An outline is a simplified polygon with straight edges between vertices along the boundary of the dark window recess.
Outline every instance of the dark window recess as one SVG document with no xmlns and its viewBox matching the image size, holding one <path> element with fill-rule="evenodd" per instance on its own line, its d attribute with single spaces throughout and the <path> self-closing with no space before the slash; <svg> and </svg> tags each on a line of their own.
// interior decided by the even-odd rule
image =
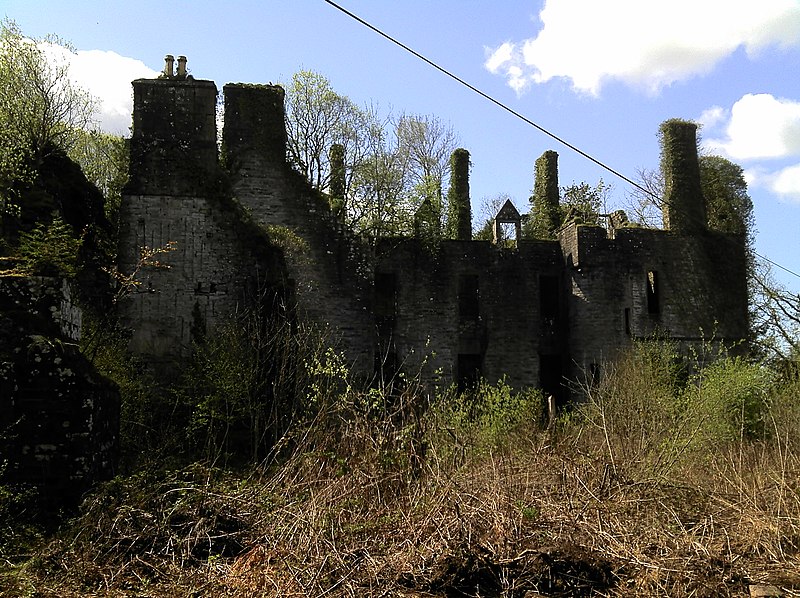
<svg viewBox="0 0 800 598">
<path fill-rule="evenodd" d="M 556 323 L 559 319 L 560 307 L 559 278 L 556 276 L 540 276 L 540 310 L 542 321 L 552 324 Z"/>
<path fill-rule="evenodd" d="M 457 358 L 457 387 L 459 392 L 465 392 L 476 389 L 481 377 L 482 357 L 478 354 L 459 354 Z"/>
<path fill-rule="evenodd" d="M 540 385 L 545 395 L 553 395 L 559 403 L 563 398 L 563 380 L 562 359 L 561 355 L 540 355 L 540 372 L 539 377 Z"/>
<path fill-rule="evenodd" d="M 648 271 L 646 283 L 647 302 L 648 314 L 656 314 L 660 313 L 660 293 L 658 272 L 654 271 Z"/>
<path fill-rule="evenodd" d="M 375 278 L 375 314 L 379 317 L 394 317 L 396 313 L 397 283 L 397 275 L 394 273 L 376 273 Z"/>
<path fill-rule="evenodd" d="M 459 308 L 459 317 L 460 321 L 477 321 L 480 315 L 479 308 L 479 279 L 478 275 L 461 275 L 459 279 L 459 292 L 458 296 Z"/>
<path fill-rule="evenodd" d="M 375 321 L 377 337 L 384 343 L 392 340 L 396 321 L 395 316 L 376 316 Z"/>
<path fill-rule="evenodd" d="M 626 335 L 630 336 L 632 334 L 631 323 L 631 312 L 630 308 L 624 308 L 624 326 Z"/>
</svg>

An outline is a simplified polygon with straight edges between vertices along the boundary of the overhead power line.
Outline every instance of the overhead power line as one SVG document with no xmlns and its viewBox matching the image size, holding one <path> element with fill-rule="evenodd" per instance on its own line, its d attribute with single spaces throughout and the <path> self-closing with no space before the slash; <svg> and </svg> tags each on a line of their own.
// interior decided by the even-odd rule
<svg viewBox="0 0 800 598">
<path fill-rule="evenodd" d="M 547 129 L 453 73 L 428 58 L 407 45 L 396 39 L 332 0 L 323 0 L 328 4 L 384 38 L 470 90 L 505 111 L 605 170 L 622 180 L 659 203 L 664 203 L 663 199 L 658 197 L 651 191 L 630 178 Z M 753 250 L 755 256 L 793 276 L 800 278 L 800 274 Z"/>
</svg>

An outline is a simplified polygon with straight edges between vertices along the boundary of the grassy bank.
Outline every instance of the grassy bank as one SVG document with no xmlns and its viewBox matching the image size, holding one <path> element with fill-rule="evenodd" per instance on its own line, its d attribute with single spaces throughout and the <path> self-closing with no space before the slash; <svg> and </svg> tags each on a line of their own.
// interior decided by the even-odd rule
<svg viewBox="0 0 800 598">
<path fill-rule="evenodd" d="M 800 449 L 798 379 L 730 358 L 689 374 L 678 367 L 670 346 L 647 343 L 621 359 L 585 391 L 588 402 L 564 415 L 547 430 L 541 425 L 540 398 L 536 393 L 515 393 L 500 383 L 461 399 L 445 392 L 431 399 L 408 392 L 393 399 L 391 417 L 377 417 L 375 393 L 360 395 L 336 385 L 338 395 L 288 438 L 281 458 L 223 469 L 205 461 L 174 468 L 143 462 L 133 474 L 108 482 L 85 500 L 80 514 L 25 555 L 4 553 L 0 585 L 9 596 L 600 596 L 748 596 L 752 584 L 772 585 L 785 596 L 800 595 Z"/>
</svg>

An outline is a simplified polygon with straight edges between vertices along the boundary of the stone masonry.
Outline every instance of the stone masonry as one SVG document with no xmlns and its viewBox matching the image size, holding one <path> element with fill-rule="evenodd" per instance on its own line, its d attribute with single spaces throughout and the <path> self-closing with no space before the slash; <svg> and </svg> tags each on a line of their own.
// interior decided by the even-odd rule
<svg viewBox="0 0 800 598">
<path fill-rule="evenodd" d="M 125 304 L 125 316 L 134 332 L 131 348 L 152 360 L 174 364 L 187 356 L 192 319 L 200 312 L 209 331 L 247 298 L 246 288 L 263 283 L 291 299 L 297 319 L 325 328 L 356 370 L 365 375 L 390 375 L 399 370 L 426 380 L 468 384 L 479 376 L 493 382 L 504 376 L 514 387 L 535 386 L 565 397 L 562 381 L 590 374 L 634 340 L 658 334 L 690 346 L 712 339 L 733 345 L 747 336 L 746 262 L 743 239 L 707 230 L 703 197 L 690 184 L 671 192 L 666 221 L 676 223 L 675 229 L 655 230 L 628 226 L 624 215 L 616 214 L 609 228 L 568 223 L 556 232 L 556 240 L 497 242 L 462 240 L 384 239 L 369 245 L 347 233 L 331 211 L 327 197 L 311 188 L 287 163 L 282 87 L 269 85 L 226 84 L 221 159 L 217 159 L 214 83 L 166 74 L 157 80 L 135 80 L 131 180 L 123 199 L 120 255 L 122 271 L 133 272 L 141 246 L 158 247 L 174 241 L 176 248 L 162 257 L 169 268 L 143 269 L 141 287 Z M 687 127 L 677 151 L 696 152 L 693 127 Z M 667 164 L 693 163 L 690 155 L 678 157 Z"/>
</svg>

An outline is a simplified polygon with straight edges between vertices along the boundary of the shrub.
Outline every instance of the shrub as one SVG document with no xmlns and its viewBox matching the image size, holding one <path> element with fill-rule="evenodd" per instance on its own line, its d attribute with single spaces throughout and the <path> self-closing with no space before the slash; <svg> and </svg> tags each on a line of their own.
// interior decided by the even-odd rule
<svg viewBox="0 0 800 598">
<path fill-rule="evenodd" d="M 736 440 L 749 440 L 762 438 L 767 431 L 766 424 L 770 407 L 769 395 L 772 383 L 772 374 L 768 369 L 758 364 L 750 363 L 739 357 L 719 359 L 697 373 L 697 382 L 688 401 L 688 410 L 697 420 L 697 429 L 702 430 L 705 441 L 709 443 L 718 443 Z"/>
<path fill-rule="evenodd" d="M 33 275 L 74 277 L 78 269 L 79 253 L 83 239 L 75 237 L 71 227 L 62 220 L 60 216 L 55 216 L 50 224 L 39 223 L 31 232 L 22 234 L 19 249 L 20 257 L 19 270 L 25 274 Z"/>
<path fill-rule="evenodd" d="M 517 392 L 509 386 L 504 378 L 493 385 L 482 380 L 473 391 L 459 393 L 452 387 L 436 398 L 433 407 L 426 417 L 436 420 L 436 425 L 429 425 L 429 429 L 436 431 L 439 437 L 432 440 L 441 447 L 453 442 L 456 447 L 471 447 L 479 453 L 503 447 L 521 428 L 530 429 L 538 426 L 541 421 L 543 409 L 543 398 L 541 392 L 535 389 L 525 389 Z"/>
</svg>

